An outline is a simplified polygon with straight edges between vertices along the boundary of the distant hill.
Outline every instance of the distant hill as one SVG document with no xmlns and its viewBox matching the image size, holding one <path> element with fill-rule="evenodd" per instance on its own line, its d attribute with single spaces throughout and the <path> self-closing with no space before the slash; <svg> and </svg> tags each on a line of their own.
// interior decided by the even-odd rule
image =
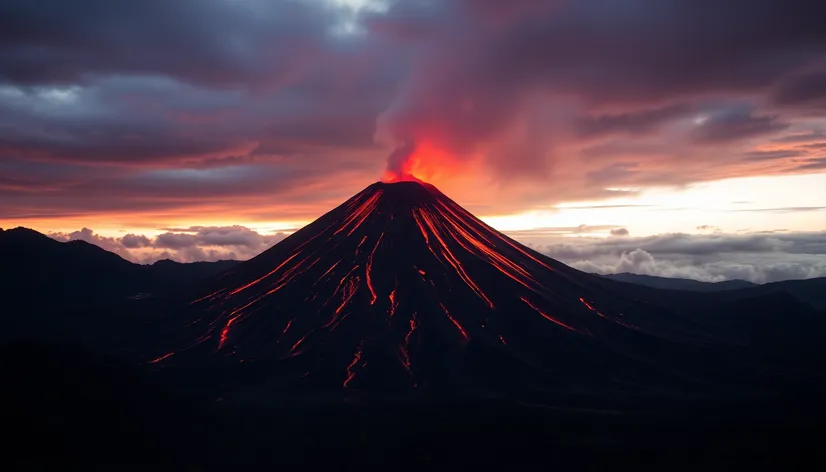
<svg viewBox="0 0 826 472">
<path fill-rule="evenodd" d="M 152 276 L 154 281 L 164 287 L 174 287 L 181 284 L 187 284 L 205 279 L 222 273 L 238 265 L 240 261 L 230 260 L 223 260 L 212 262 L 203 262 L 181 263 L 167 259 L 156 261 L 153 265 L 146 266 Z"/>
<path fill-rule="evenodd" d="M 22 227 L 9 230 L 0 230 L 0 297 L 4 300 L 1 320 L 7 328 L 0 334 L 1 338 L 23 332 L 42 332 L 49 330 L 56 334 L 76 332 L 88 329 L 89 323 L 81 323 L 92 314 L 120 312 L 120 308 L 109 308 L 114 304 L 132 297 L 136 298 L 178 290 L 200 280 L 216 275 L 234 266 L 236 261 L 204 262 L 185 264 L 164 260 L 151 265 L 135 264 L 101 248 L 83 241 L 60 242 L 36 231 Z M 61 312 L 61 317 L 50 317 L 53 312 Z"/>
<path fill-rule="evenodd" d="M 739 289 L 753 287 L 758 285 L 744 280 L 735 280 L 716 282 L 703 282 L 691 279 L 661 277 L 648 275 L 637 274 L 625 272 L 626 273 L 611 274 L 603 275 L 603 277 L 621 281 L 643 285 L 656 288 L 675 290 L 684 290 L 710 292 Z"/>
<path fill-rule="evenodd" d="M 121 298 L 141 293 L 162 291 L 186 285 L 220 273 L 236 265 L 236 261 L 180 263 L 166 259 L 149 265 L 135 264 L 97 246 L 80 240 L 60 242 L 33 230 L 21 227 L 9 230 L 0 230 L 0 279 L 3 283 L 2 291 L 13 294 L 40 297 L 42 301 L 64 302 L 76 298 L 86 298 L 90 291 L 94 291 L 97 299 Z"/>
<path fill-rule="evenodd" d="M 602 275 L 603 278 L 659 289 L 709 293 L 716 292 L 730 292 L 730 298 L 741 298 L 756 297 L 783 292 L 787 293 L 819 310 L 826 310 L 826 278 L 816 278 L 801 280 L 792 280 L 769 283 L 761 285 L 742 280 L 735 280 L 712 283 L 686 279 L 661 277 L 628 273 Z"/>
<path fill-rule="evenodd" d="M 826 310 L 826 277 L 799 280 L 792 280 L 769 283 L 761 285 L 748 289 L 744 293 L 750 294 L 766 294 L 782 292 L 786 292 L 820 310 Z"/>
</svg>

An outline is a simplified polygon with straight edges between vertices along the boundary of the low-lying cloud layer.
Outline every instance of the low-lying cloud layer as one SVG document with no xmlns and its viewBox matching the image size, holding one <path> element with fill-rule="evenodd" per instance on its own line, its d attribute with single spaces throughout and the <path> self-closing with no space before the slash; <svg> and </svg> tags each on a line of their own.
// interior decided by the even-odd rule
<svg viewBox="0 0 826 472">
<path fill-rule="evenodd" d="M 223 260 L 244 260 L 252 258 L 286 237 L 285 233 L 278 233 L 265 235 L 244 226 L 211 227 L 169 228 L 167 232 L 151 237 L 134 234 L 127 234 L 121 237 L 108 237 L 97 234 L 88 228 L 69 233 L 52 233 L 48 235 L 59 241 L 81 240 L 94 244 L 115 253 L 128 260 L 139 263 L 150 263 L 163 259 L 171 259 L 180 262 L 212 261 Z"/>
<path fill-rule="evenodd" d="M 624 228 L 580 225 L 566 228 L 547 228 L 537 231 L 510 233 L 513 237 L 552 257 L 583 271 L 603 274 L 627 272 L 666 277 L 687 278 L 710 282 L 738 279 L 759 283 L 826 276 L 826 232 L 795 233 L 777 232 L 742 234 L 665 234 L 646 237 L 630 237 Z M 151 238 L 143 235 L 128 234 L 118 238 L 102 236 L 87 228 L 70 233 L 51 233 L 51 237 L 61 241 L 81 239 L 116 253 L 133 262 L 148 263 L 167 258 L 182 262 L 250 259 L 287 236 L 283 233 L 264 235 L 243 226 L 215 227 L 169 228 L 167 232 Z M 576 235 L 586 232 L 609 232 L 610 237 L 585 237 Z"/>
<path fill-rule="evenodd" d="M 562 238 L 542 244 L 532 244 L 535 248 L 580 270 L 603 274 L 628 272 L 666 277 L 686 278 L 709 282 L 738 279 L 759 283 L 773 282 L 781 280 L 826 277 L 826 232 L 796 233 L 772 233 L 730 234 L 666 234 L 637 238 Z"/>
<path fill-rule="evenodd" d="M 173 223 L 181 214 L 207 217 L 230 213 L 240 221 L 309 220 L 379 177 L 391 150 L 408 139 L 443 151 L 424 155 L 423 169 L 447 193 L 497 214 L 570 200 L 597 199 L 656 185 L 677 185 L 737 176 L 826 171 L 826 28 L 826 3 L 814 0 L 660 0 L 520 0 L 516 1 L 334 0 L 146 0 L 126 4 L 96 0 L 13 0 L 0 3 L 0 219 L 20 224 L 87 215 L 91 219 Z"/>
</svg>

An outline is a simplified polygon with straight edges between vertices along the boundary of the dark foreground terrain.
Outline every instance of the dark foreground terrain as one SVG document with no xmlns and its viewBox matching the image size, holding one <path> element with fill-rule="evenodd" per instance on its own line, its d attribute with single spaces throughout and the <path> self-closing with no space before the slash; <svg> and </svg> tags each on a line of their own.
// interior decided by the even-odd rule
<svg viewBox="0 0 826 472">
<path fill-rule="evenodd" d="M 726 470 L 768 466 L 822 468 L 826 433 L 826 315 L 822 301 L 826 278 L 704 292 L 654 288 L 581 273 L 531 250 L 488 227 L 432 187 L 375 185 L 251 261 L 188 265 L 167 262 L 141 267 L 86 243 L 59 243 L 25 228 L 0 232 L 0 374 L 0 422 L 6 434 L 0 445 L 4 470 L 28 470 L 51 464 L 70 469 L 159 470 L 321 470 L 609 469 Z"/>
<path fill-rule="evenodd" d="M 823 408 L 818 391 L 787 398 L 691 400 L 672 402 L 649 400 L 588 409 L 565 405 L 564 398 L 556 408 L 457 397 L 401 403 L 356 397 L 323 404 L 297 403 L 250 409 L 184 397 L 164 388 L 136 368 L 74 348 L 13 344 L 0 351 L 0 366 L 5 375 L 0 406 L 7 438 L 3 443 L 5 468 L 22 469 L 47 464 L 61 464 L 76 470 L 82 467 L 142 465 L 171 470 L 271 470 L 282 467 L 328 467 L 365 470 L 503 468 L 521 467 L 529 470 L 625 467 L 633 468 L 712 469 L 774 465 L 813 467 L 823 464 Z"/>
</svg>

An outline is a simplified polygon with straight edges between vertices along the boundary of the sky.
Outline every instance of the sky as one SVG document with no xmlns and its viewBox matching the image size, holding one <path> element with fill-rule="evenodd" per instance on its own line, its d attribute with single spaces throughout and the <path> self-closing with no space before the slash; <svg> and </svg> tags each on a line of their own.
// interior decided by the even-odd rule
<svg viewBox="0 0 826 472">
<path fill-rule="evenodd" d="M 100 0 L 4 0 L 0 2 L 0 227 L 28 226 L 60 240 L 85 239 L 141 264 L 167 257 L 182 261 L 250 258 L 389 173 L 410 172 L 430 182 L 490 224 L 533 247 L 580 269 L 598 272 L 630 271 L 711 281 L 741 278 L 759 282 L 826 275 L 826 27 L 826 3 L 814 0 L 508 0 L 143 0 L 135 3 Z"/>
</svg>

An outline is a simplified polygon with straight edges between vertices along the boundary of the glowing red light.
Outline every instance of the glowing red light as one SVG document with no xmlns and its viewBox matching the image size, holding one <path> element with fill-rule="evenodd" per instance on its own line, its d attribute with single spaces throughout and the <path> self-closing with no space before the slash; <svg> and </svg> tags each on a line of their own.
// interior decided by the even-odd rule
<svg viewBox="0 0 826 472">
<path fill-rule="evenodd" d="M 524 297 L 521 297 L 521 300 L 529 306 L 536 311 L 542 316 L 552 322 L 558 324 L 558 325 L 573 331 L 577 331 L 576 329 L 552 317 L 545 313 Z"/>
<path fill-rule="evenodd" d="M 149 364 L 153 364 L 158 363 L 174 355 L 175 353 L 176 352 L 171 352 L 164 355 L 153 360 L 149 361 Z"/>
<path fill-rule="evenodd" d="M 352 370 L 361 359 L 362 355 L 362 349 L 360 346 L 356 352 L 355 351 L 354 357 L 350 363 L 347 368 L 347 375 L 346 379 L 343 384 L 343 387 L 347 388 L 350 382 L 355 378 L 355 374 Z"/>
</svg>

